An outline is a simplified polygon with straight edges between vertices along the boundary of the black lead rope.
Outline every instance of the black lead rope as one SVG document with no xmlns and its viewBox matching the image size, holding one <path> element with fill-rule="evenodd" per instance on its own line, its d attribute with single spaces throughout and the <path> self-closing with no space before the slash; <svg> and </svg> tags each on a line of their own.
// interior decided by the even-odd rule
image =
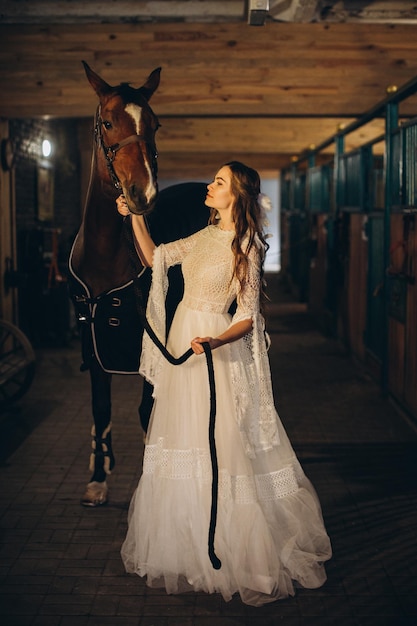
<svg viewBox="0 0 417 626">
<path fill-rule="evenodd" d="M 214 546 L 214 540 L 217 517 L 218 489 L 218 469 L 217 454 L 215 442 L 216 395 L 214 375 L 214 369 L 211 349 L 208 342 L 203 342 L 202 345 L 205 353 L 207 365 L 210 391 L 209 437 L 209 442 L 212 471 L 212 488 L 211 509 L 208 540 L 208 552 L 213 568 L 217 570 L 221 568 L 221 562 L 215 553 Z"/>
<path fill-rule="evenodd" d="M 208 554 L 213 567 L 216 571 L 221 568 L 221 562 L 215 553 L 214 545 L 214 541 L 217 518 L 218 492 L 218 465 L 215 438 L 216 402 L 216 392 L 212 354 L 210 346 L 208 342 L 202 342 L 202 346 L 204 350 L 207 364 L 210 398 L 209 428 L 208 430 L 210 454 L 212 470 L 212 492 L 210 518 L 208 537 Z M 143 300 L 137 268 L 136 258 L 131 232 L 129 228 L 125 228 L 127 238 L 130 257 L 135 269 L 134 290 L 135 290 L 137 307 L 140 319 L 150 338 L 170 364 L 175 365 L 179 365 L 185 363 L 194 353 L 190 347 L 184 354 L 179 357 L 174 357 L 160 340 L 147 320 Z"/>
</svg>

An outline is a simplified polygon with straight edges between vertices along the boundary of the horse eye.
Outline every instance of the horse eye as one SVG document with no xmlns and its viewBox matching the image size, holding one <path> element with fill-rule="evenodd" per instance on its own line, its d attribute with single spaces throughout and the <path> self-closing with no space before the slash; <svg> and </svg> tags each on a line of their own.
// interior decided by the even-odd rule
<svg viewBox="0 0 417 626">
<path fill-rule="evenodd" d="M 112 124 L 111 123 L 107 121 L 103 121 L 103 124 L 106 130 L 110 130 L 112 128 Z"/>
</svg>

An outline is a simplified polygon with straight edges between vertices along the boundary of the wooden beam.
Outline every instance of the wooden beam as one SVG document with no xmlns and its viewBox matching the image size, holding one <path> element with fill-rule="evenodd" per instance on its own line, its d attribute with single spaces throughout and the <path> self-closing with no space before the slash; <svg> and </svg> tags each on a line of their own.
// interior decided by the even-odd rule
<svg viewBox="0 0 417 626">
<path fill-rule="evenodd" d="M 245 10 L 245 0 L 111 0 L 90 0 L 86 2 L 82 0 L 56 0 L 52 2 L 47 0 L 33 2 L 17 0 L 9 0 L 0 3 L 2 7 L 1 18 L 2 23 L 27 24 L 44 24 L 119 23 L 131 22 L 135 23 L 156 21 L 187 22 L 185 21 L 217 22 L 242 20 L 246 19 Z"/>
<path fill-rule="evenodd" d="M 207 153 L 195 151 L 196 152 L 175 152 L 173 153 L 161 151 L 158 161 L 158 176 L 160 180 L 167 179 L 198 180 L 205 182 L 210 182 L 216 171 L 224 164 L 232 159 L 230 153 L 217 152 Z M 233 160 L 239 160 L 256 169 L 261 173 L 267 173 L 267 177 L 271 177 L 271 172 L 276 172 L 277 177 L 279 170 L 288 165 L 288 155 L 267 154 L 263 155 L 259 153 L 239 153 L 237 152 L 233 154 Z"/>
<path fill-rule="evenodd" d="M 322 141 L 335 134 L 340 124 L 348 124 L 351 120 L 327 118 L 312 119 L 306 118 L 293 119 L 273 118 L 204 119 L 194 118 L 161 118 L 161 126 L 157 135 L 158 149 L 162 152 L 194 152 L 197 145 L 200 151 L 207 153 L 217 152 L 219 148 L 231 158 L 235 152 L 243 153 L 282 154 L 299 154 L 312 144 L 319 145 Z M 376 120 L 348 136 L 345 143 L 347 150 L 353 149 L 381 135 L 384 130 L 384 120 Z"/>
<path fill-rule="evenodd" d="M 141 85 L 151 70 L 159 65 L 163 68 L 161 84 L 151 103 L 159 115 L 222 115 L 356 117 L 382 99 L 389 84 L 403 85 L 417 73 L 417 40 L 414 27 L 361 24 L 350 25 L 290 24 L 268 23 L 261 28 L 235 24 L 125 24 L 26 26 L 1 26 L 0 79 L 1 84 L 0 117 L 27 117 L 44 115 L 81 117 L 89 115 L 95 108 L 96 98 L 84 75 L 81 59 L 85 60 L 111 84 L 129 80 L 135 86 Z M 405 103 L 404 112 L 414 116 L 416 108 Z"/>
<path fill-rule="evenodd" d="M 199 152 L 207 156 L 221 152 L 226 160 L 236 159 L 236 154 L 242 155 L 255 153 L 264 155 L 266 159 L 278 155 L 297 156 L 313 145 L 317 146 L 336 133 L 341 123 L 345 125 L 354 120 L 337 120 L 330 118 L 308 119 L 304 118 L 296 119 L 272 119 L 256 118 L 222 119 L 168 118 L 160 117 L 161 126 L 156 135 L 157 148 L 160 155 L 171 154 L 187 154 Z M 377 120 L 346 136 L 345 144 L 346 150 L 352 150 L 380 136 L 384 131 L 384 120 Z M 80 136 L 84 136 L 90 146 L 92 139 L 92 119 L 84 119 L 82 125 L 83 130 Z M 330 145 L 325 151 L 329 154 L 333 153 L 335 147 Z"/>
<path fill-rule="evenodd" d="M 150 71 L 159 65 L 163 67 L 161 83 L 151 102 L 162 123 L 157 138 L 161 170 L 189 172 L 213 172 L 218 165 L 232 158 L 254 159 L 254 167 L 272 169 L 287 165 L 291 156 L 298 156 L 312 144 L 319 145 L 335 133 L 338 123 L 347 124 L 384 98 L 387 85 L 394 83 L 399 86 L 409 81 L 417 72 L 417 41 L 412 27 L 337 24 L 331 27 L 314 24 L 269 24 L 261 28 L 253 28 L 244 24 L 158 24 L 23 26 L 1 26 L 0 77 L 1 86 L 0 118 L 51 116 L 86 118 L 86 124 L 91 125 L 97 99 L 86 78 L 81 63 L 83 58 L 112 85 L 127 80 L 135 86 L 142 85 Z M 347 151 L 378 136 L 384 131 L 384 121 L 379 119 L 346 138 Z M 399 107 L 401 116 L 417 115 L 417 97 L 411 97 Z"/>
<path fill-rule="evenodd" d="M 48 24 L 123 23 L 176 22 L 224 23 L 232 21 L 247 22 L 247 0 L 110 0 L 90 0 L 86 2 L 82 0 L 37 0 L 36 2 L 27 0 L 0 0 L 0 21 L 4 24 Z M 406 21 L 416 23 L 415 0 L 334 0 L 270 0 L 268 18 L 285 22 L 348 22 L 352 21 L 385 22 L 397 22 Z"/>
</svg>

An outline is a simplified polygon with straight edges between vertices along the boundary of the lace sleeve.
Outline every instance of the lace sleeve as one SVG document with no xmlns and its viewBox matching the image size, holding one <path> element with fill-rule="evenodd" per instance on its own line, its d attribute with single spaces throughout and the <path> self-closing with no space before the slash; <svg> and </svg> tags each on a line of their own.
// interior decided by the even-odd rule
<svg viewBox="0 0 417 626">
<path fill-rule="evenodd" d="M 167 268 L 181 263 L 185 257 L 192 249 L 196 243 L 202 231 L 201 230 L 189 236 L 172 242 L 160 245 L 159 247 L 162 248 L 165 259 L 166 266 Z"/>
<path fill-rule="evenodd" d="M 246 278 L 242 286 L 238 291 L 237 296 L 237 308 L 232 320 L 232 324 L 249 318 L 253 319 L 259 312 L 260 278 L 261 262 L 259 252 L 254 245 L 250 251 L 248 257 L 248 269 Z"/>
<path fill-rule="evenodd" d="M 173 265 L 179 264 L 192 249 L 197 241 L 202 230 L 189 237 L 158 246 L 154 249 L 152 272 L 152 279 L 147 306 L 146 317 L 152 328 L 162 343 L 166 344 L 165 302 L 168 286 L 168 268 Z M 154 386 L 154 394 L 158 381 L 158 377 L 163 359 L 162 355 L 145 330 L 143 334 L 141 358 L 139 372 L 143 376 Z"/>
<path fill-rule="evenodd" d="M 277 425 L 277 415 L 274 403 L 269 362 L 267 351 L 269 343 L 265 330 L 265 324 L 264 319 L 260 312 L 259 301 L 261 275 L 260 268 L 261 261 L 259 252 L 256 248 L 252 248 L 249 254 L 248 274 L 244 284 L 237 296 L 237 310 L 232 319 L 231 324 L 248 318 L 252 318 L 252 331 L 246 335 L 240 340 L 230 344 L 231 360 L 231 368 L 234 398 L 237 411 L 237 417 L 243 443 L 247 454 L 251 457 L 255 457 L 258 452 L 268 450 L 279 444 L 279 435 Z"/>
</svg>

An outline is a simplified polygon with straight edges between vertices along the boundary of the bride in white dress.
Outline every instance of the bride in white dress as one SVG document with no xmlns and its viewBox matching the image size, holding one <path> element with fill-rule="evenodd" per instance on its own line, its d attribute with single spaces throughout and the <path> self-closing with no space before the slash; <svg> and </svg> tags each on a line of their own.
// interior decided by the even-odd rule
<svg viewBox="0 0 417 626">
<path fill-rule="evenodd" d="M 206 205 L 211 208 L 210 225 L 190 237 L 155 247 L 142 216 L 131 215 L 137 249 L 143 263 L 154 268 L 147 312 L 148 321 L 171 353 L 177 358 L 191 346 L 194 353 L 184 364 L 177 366 L 168 363 L 144 331 L 140 372 L 154 385 L 154 405 L 146 440 L 142 475 L 130 505 L 128 531 L 121 552 L 126 571 L 145 576 L 148 586 L 165 588 L 168 593 L 191 591 L 219 592 L 227 601 L 238 591 L 243 602 L 255 606 L 294 595 L 294 583 L 307 588 L 317 588 L 327 580 L 323 563 L 331 557 L 331 545 L 324 526 L 318 498 L 296 457 L 274 406 L 263 319 L 260 310 L 263 263 L 266 249 L 261 208 L 259 204 L 260 180 L 256 171 L 238 162 L 231 162 L 222 167 L 208 186 Z M 217 404 L 215 433 L 218 467 L 218 505 L 214 542 L 215 553 L 222 563 L 219 569 L 214 568 L 208 554 L 208 538 L 212 489 L 212 470 L 209 445 L 210 392 L 203 346 L 205 340 L 212 348 Z M 164 308 L 168 267 L 181 263 L 185 288 L 166 342 Z M 117 202 L 119 212 L 125 216 L 130 211 L 122 195 Z M 228 313 L 235 298 L 238 306 L 233 316 Z"/>
</svg>

